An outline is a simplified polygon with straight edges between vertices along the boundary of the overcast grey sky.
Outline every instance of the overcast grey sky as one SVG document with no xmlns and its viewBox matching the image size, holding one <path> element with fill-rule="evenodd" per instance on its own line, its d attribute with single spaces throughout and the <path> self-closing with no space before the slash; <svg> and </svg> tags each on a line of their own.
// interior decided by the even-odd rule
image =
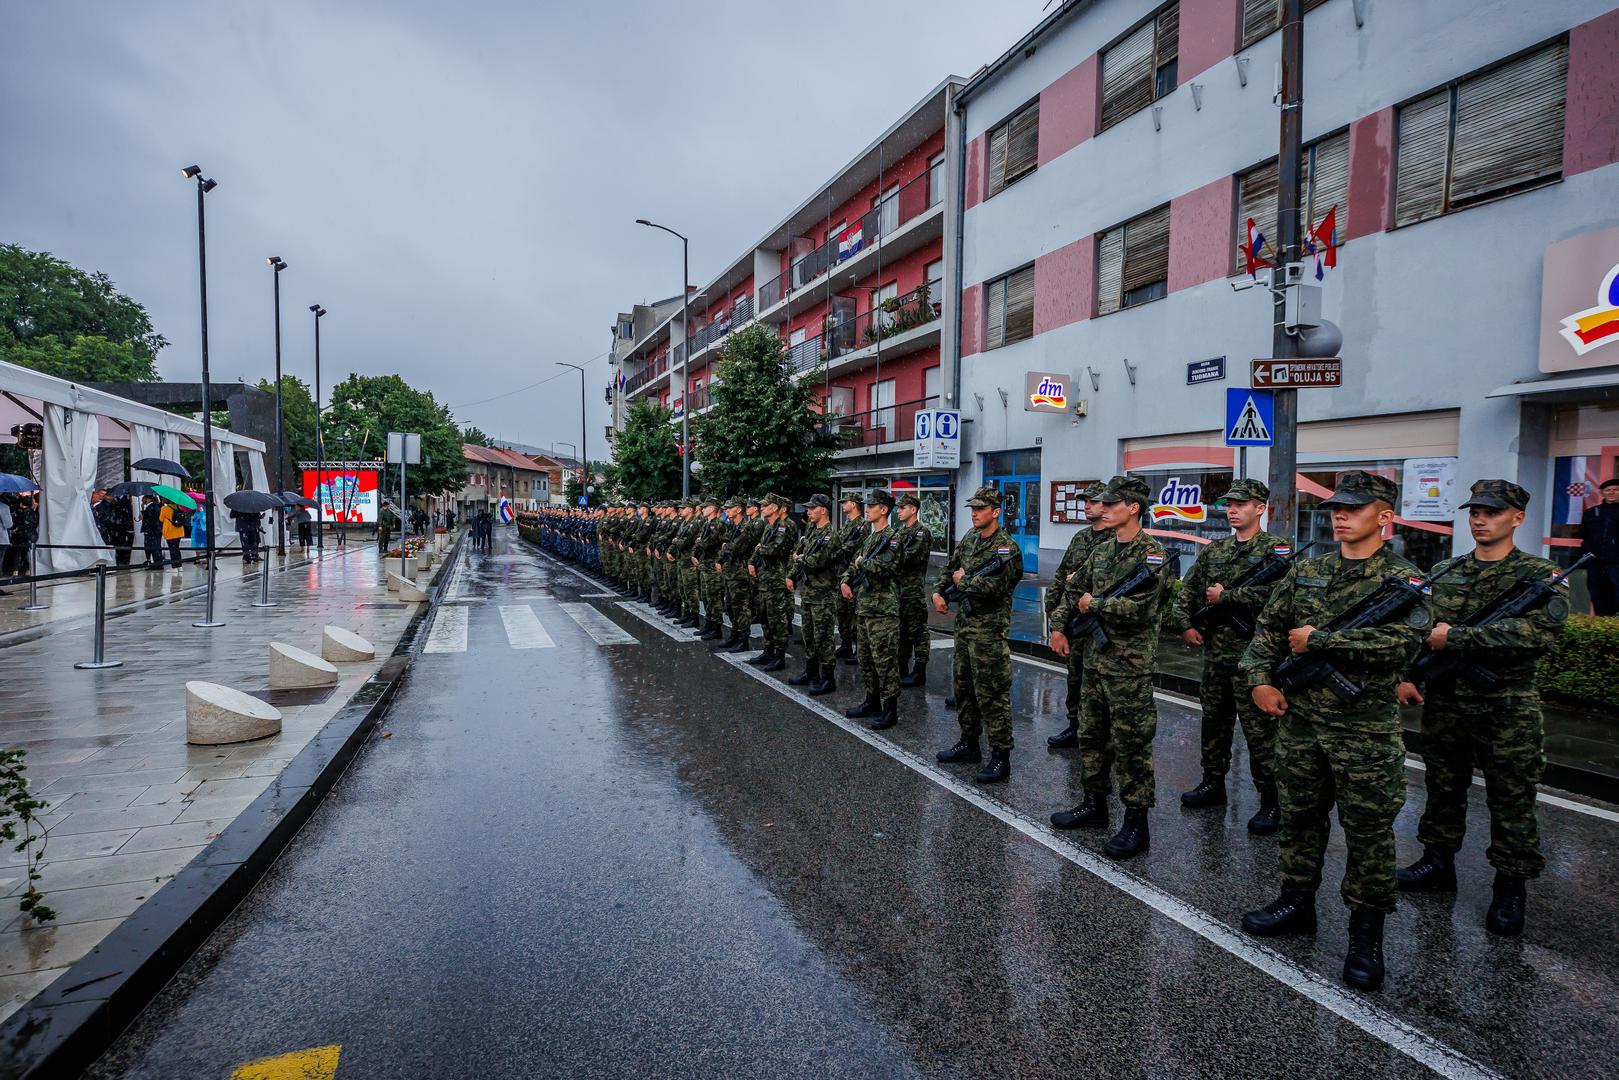
<svg viewBox="0 0 1619 1080">
<path fill-rule="evenodd" d="M 323 303 L 323 382 L 329 387 L 350 372 L 400 374 L 493 435 L 539 445 L 578 441 L 578 377 L 553 361 L 585 362 L 607 350 L 613 315 L 627 304 L 679 291 L 678 242 L 632 223 L 637 216 L 662 221 L 692 236 L 692 280 L 704 283 L 947 74 L 971 75 L 1040 19 L 1041 0 L 887 2 L 521 2 L 352 0 L 244 2 L 0 2 L 0 241 L 48 252 L 84 268 L 104 271 L 145 306 L 172 345 L 159 358 L 164 378 L 196 379 L 199 367 L 194 194 L 178 170 L 196 161 L 220 184 L 208 197 L 210 336 L 213 378 L 254 381 L 273 372 L 269 254 L 283 256 L 283 370 L 309 379 L 314 361 L 309 303 Z M 588 365 L 591 456 L 601 456 L 606 360 Z M 533 389 L 511 392 L 560 371 L 565 376 Z"/>
</svg>

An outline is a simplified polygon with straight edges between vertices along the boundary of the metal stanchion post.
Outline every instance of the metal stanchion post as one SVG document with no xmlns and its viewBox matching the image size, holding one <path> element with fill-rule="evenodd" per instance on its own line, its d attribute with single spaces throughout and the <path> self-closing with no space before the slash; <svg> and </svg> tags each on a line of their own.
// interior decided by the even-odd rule
<svg viewBox="0 0 1619 1080">
<path fill-rule="evenodd" d="M 77 662 L 74 666 L 78 669 L 102 669 L 122 666 L 122 660 L 105 660 L 104 644 L 105 632 L 105 586 L 106 572 L 104 564 L 97 564 L 96 569 L 96 612 L 94 634 L 94 655 L 92 660 Z"/>
<path fill-rule="evenodd" d="M 32 579 L 29 584 L 30 592 L 30 599 L 28 604 L 22 606 L 19 610 L 26 611 L 47 610 L 50 606 L 41 602 L 38 595 L 37 568 L 37 544 L 30 547 L 30 575 Z"/>
<path fill-rule="evenodd" d="M 249 606 L 260 608 L 276 607 L 276 602 L 269 600 L 268 580 L 269 576 L 268 563 L 260 560 L 260 598 Z"/>
</svg>

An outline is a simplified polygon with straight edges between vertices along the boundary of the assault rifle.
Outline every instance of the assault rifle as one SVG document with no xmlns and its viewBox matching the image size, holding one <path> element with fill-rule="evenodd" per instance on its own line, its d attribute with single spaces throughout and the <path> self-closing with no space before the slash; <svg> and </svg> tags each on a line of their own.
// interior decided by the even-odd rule
<svg viewBox="0 0 1619 1080">
<path fill-rule="evenodd" d="M 1522 577 L 1468 617 L 1462 625 L 1468 627 L 1484 627 L 1509 619 L 1521 618 L 1547 605 L 1571 575 L 1595 557 L 1589 553 L 1582 556 L 1569 568 L 1555 575 L 1548 581 Z M 1409 681 L 1431 685 L 1452 682 L 1460 676 L 1480 690 L 1497 691 L 1504 685 L 1503 677 L 1476 658 L 1448 649 L 1436 652 L 1425 646 L 1408 675 Z"/>
<path fill-rule="evenodd" d="M 805 573 L 804 569 L 798 565 L 799 555 L 795 554 L 793 558 L 794 566 L 787 575 L 787 580 L 792 583 L 794 590 L 797 589 Z M 819 551 L 827 543 L 828 535 L 834 531 L 830 527 L 818 530 L 822 535 L 817 537 L 815 542 L 806 554 L 812 554 Z"/>
<path fill-rule="evenodd" d="M 869 575 L 863 566 L 856 566 L 849 575 L 849 583 L 852 591 L 859 591 L 867 588 L 871 585 Z M 891 544 L 894 529 L 890 528 L 886 530 L 879 542 L 869 553 L 869 557 L 875 557 L 886 549 Z"/>
<path fill-rule="evenodd" d="M 1403 616 L 1423 599 L 1433 583 L 1453 570 L 1464 560 L 1451 559 L 1424 580 L 1416 581 L 1397 576 L 1387 577 L 1378 588 L 1336 616 L 1320 629 L 1332 632 L 1385 625 Z M 1289 654 L 1273 667 L 1271 673 L 1272 684 L 1288 695 L 1325 684 L 1342 702 L 1351 703 L 1361 696 L 1363 689 L 1345 676 L 1321 653 Z"/>
<path fill-rule="evenodd" d="M 997 555 L 964 574 L 962 581 L 991 575 L 998 572 L 1010 564 L 1013 558 L 1013 552 L 1002 555 Z M 973 615 L 971 598 L 964 595 L 959 583 L 951 582 L 939 594 L 948 603 L 959 603 L 961 614 Z"/>
<path fill-rule="evenodd" d="M 1241 636 L 1251 638 L 1256 630 L 1254 620 L 1242 606 L 1228 602 L 1223 600 L 1218 604 L 1205 604 L 1190 617 L 1190 624 L 1204 634 L 1228 624 Z M 1289 556 L 1269 554 L 1225 588 L 1232 589 L 1269 585 L 1281 580 L 1293 563 L 1323 542 L 1314 540 Z"/>
<path fill-rule="evenodd" d="M 1170 554 L 1158 566 L 1143 561 L 1128 575 L 1092 599 L 1094 604 L 1098 600 L 1135 596 L 1146 592 L 1156 585 L 1158 574 L 1166 567 L 1178 564 L 1178 556 Z M 1071 641 L 1088 636 L 1094 648 L 1100 649 L 1110 644 L 1110 639 L 1098 615 L 1094 610 L 1082 614 L 1076 610 L 1067 622 L 1064 629 L 1065 634 Z"/>
</svg>

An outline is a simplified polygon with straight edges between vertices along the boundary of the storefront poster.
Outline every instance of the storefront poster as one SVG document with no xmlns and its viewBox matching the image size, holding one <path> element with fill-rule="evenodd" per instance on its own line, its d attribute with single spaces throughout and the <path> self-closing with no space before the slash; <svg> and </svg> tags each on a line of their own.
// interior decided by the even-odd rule
<svg viewBox="0 0 1619 1080">
<path fill-rule="evenodd" d="M 1455 489 L 1458 458 L 1453 457 L 1411 458 L 1405 460 L 1401 490 L 1401 516 L 1410 520 L 1425 521 L 1450 521 L 1456 513 Z"/>
<path fill-rule="evenodd" d="M 303 492 L 305 496 L 322 502 L 324 518 L 327 522 L 337 521 L 362 524 L 376 524 L 378 511 L 378 472 L 374 470 L 345 470 L 327 469 L 321 475 L 325 482 L 317 495 L 317 473 L 313 470 L 303 471 Z"/>
<path fill-rule="evenodd" d="M 1067 480 L 1063 481 L 1052 481 L 1048 486 L 1050 502 L 1049 521 L 1055 524 L 1078 525 L 1087 523 L 1083 493 L 1095 480 Z"/>
</svg>

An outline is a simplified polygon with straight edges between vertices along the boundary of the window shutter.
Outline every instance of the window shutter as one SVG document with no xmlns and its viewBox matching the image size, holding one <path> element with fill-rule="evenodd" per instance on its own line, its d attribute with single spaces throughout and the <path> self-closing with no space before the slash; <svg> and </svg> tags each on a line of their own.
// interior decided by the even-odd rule
<svg viewBox="0 0 1619 1080">
<path fill-rule="evenodd" d="M 1280 27 L 1281 0 L 1244 0 L 1243 7 L 1242 47 L 1247 48 Z"/>
<path fill-rule="evenodd" d="M 1104 131 L 1123 119 L 1148 106 L 1152 102 L 1154 71 L 1154 23 L 1150 20 L 1105 53 L 1102 61 L 1103 99 L 1101 127 Z"/>
<path fill-rule="evenodd" d="M 1567 47 L 1561 42 L 1481 75 L 1457 86 L 1454 143 L 1449 202 L 1453 206 L 1561 173 L 1567 73 Z"/>
<path fill-rule="evenodd" d="M 1308 193 L 1309 219 L 1306 223 L 1306 231 L 1313 230 L 1332 207 L 1337 206 L 1336 222 L 1339 241 L 1347 234 L 1348 207 L 1347 194 L 1349 150 L 1349 135 L 1345 132 L 1316 144 L 1309 158 Z"/>
<path fill-rule="evenodd" d="M 1105 314 L 1119 310 L 1122 298 L 1120 288 L 1122 274 L 1125 228 L 1121 226 L 1103 233 L 1099 247 L 1097 281 L 1098 314 Z"/>
<path fill-rule="evenodd" d="M 1006 286 L 1004 344 L 1024 340 L 1033 337 L 1035 272 L 1032 265 L 1014 273 L 1005 279 Z"/>
<path fill-rule="evenodd" d="M 987 289 L 986 349 L 998 348 L 1005 343 L 1006 292 L 1005 279 L 999 279 L 989 284 Z"/>
<path fill-rule="evenodd" d="M 1449 159 L 1450 93 L 1448 89 L 1409 105 L 1400 111 L 1397 149 L 1395 222 L 1397 226 L 1409 224 L 1443 213 Z"/>
<path fill-rule="evenodd" d="M 1164 10 L 1157 18 L 1157 28 L 1154 67 L 1158 68 L 1177 61 L 1178 55 L 1178 2 Z"/>
<path fill-rule="evenodd" d="M 1251 217 L 1272 248 L 1276 250 L 1279 240 L 1277 232 L 1279 193 L 1278 164 L 1273 162 L 1250 171 L 1239 178 L 1236 230 L 1237 248 L 1234 266 L 1239 272 L 1245 269 L 1246 262 L 1241 250 L 1247 243 L 1247 222 Z"/>
<path fill-rule="evenodd" d="M 1004 125 L 993 130 L 990 137 L 988 161 L 988 193 L 992 196 L 1004 188 L 1006 181 L 1007 149 L 1009 125 Z"/>
<path fill-rule="evenodd" d="M 1037 163 L 1039 112 L 1037 101 L 1014 117 L 1006 126 L 1007 130 L 1004 175 L 1004 183 L 1010 183 L 1035 168 Z"/>
<path fill-rule="evenodd" d="M 1170 209 L 1166 206 L 1132 221 L 1126 227 L 1121 287 L 1121 293 L 1126 295 L 1142 287 L 1167 280 L 1169 237 Z"/>
</svg>

